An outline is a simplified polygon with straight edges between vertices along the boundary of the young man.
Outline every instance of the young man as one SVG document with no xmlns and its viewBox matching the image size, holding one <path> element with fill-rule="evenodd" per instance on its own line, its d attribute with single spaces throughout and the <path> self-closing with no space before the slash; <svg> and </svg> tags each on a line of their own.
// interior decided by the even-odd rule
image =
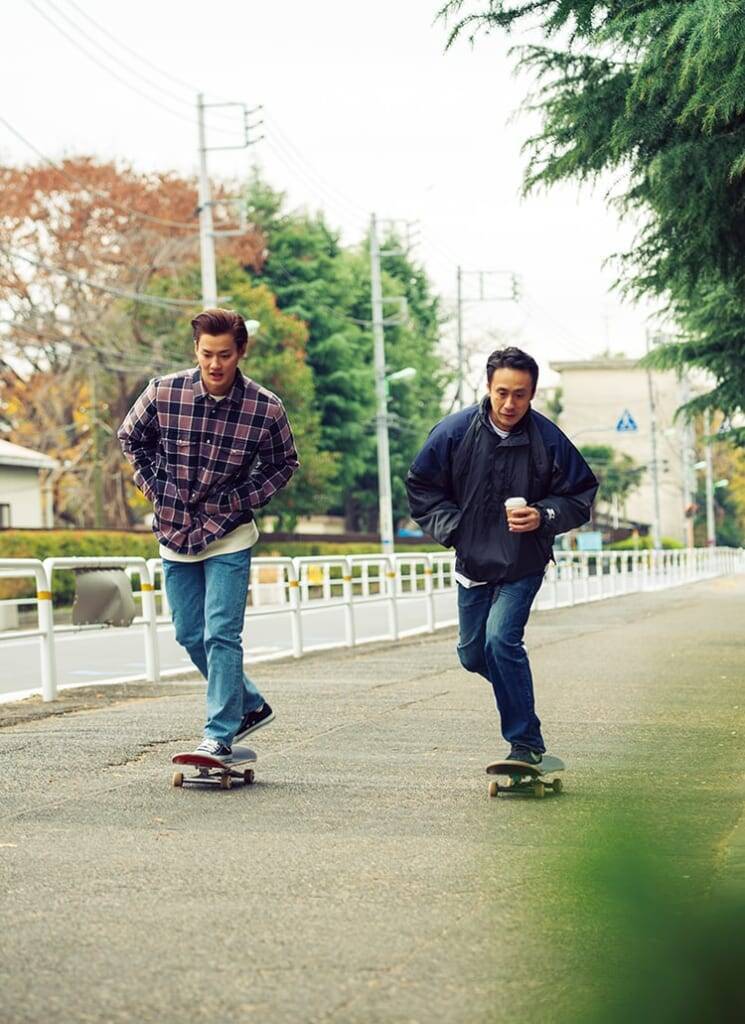
<svg viewBox="0 0 745 1024">
<path fill-rule="evenodd" d="M 412 518 L 444 547 L 455 547 L 459 618 L 458 656 L 465 669 L 481 674 L 492 684 L 504 738 L 511 744 L 509 758 L 539 765 L 546 750 L 534 704 L 533 681 L 523 638 L 532 602 L 540 587 L 555 536 L 588 521 L 598 483 L 585 460 L 557 426 L 530 407 L 539 376 L 536 361 L 516 347 L 494 351 L 487 360 L 487 395 L 481 403 L 446 417 L 434 427 L 406 477 Z M 525 498 L 526 506 L 505 512 L 507 498 Z"/>
<path fill-rule="evenodd" d="M 179 643 L 207 680 L 207 722 L 198 752 L 229 760 L 232 744 L 273 719 L 272 709 L 243 671 L 242 631 L 247 597 L 252 548 L 259 536 L 253 514 L 287 483 L 299 465 L 291 431 L 282 403 L 275 395 L 243 375 L 237 366 L 246 349 L 248 335 L 243 319 L 235 313 L 224 309 L 207 309 L 192 321 L 197 367 L 152 380 L 131 409 L 117 433 L 125 455 L 135 468 L 134 481 L 154 508 L 153 529 L 160 542 L 166 590 Z"/>
</svg>

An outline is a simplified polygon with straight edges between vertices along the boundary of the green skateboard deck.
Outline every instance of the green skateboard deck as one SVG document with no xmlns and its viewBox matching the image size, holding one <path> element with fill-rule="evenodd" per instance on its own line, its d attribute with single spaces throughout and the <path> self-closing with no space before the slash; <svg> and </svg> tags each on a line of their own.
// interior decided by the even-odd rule
<svg viewBox="0 0 745 1024">
<path fill-rule="evenodd" d="M 544 755 L 541 763 L 537 765 L 511 760 L 501 760 L 490 763 L 486 768 L 486 774 L 493 776 L 504 777 L 507 781 L 500 783 L 497 778 L 490 779 L 488 789 L 489 797 L 496 797 L 501 793 L 518 794 L 516 793 L 530 794 L 538 798 L 544 798 L 547 789 L 558 795 L 563 789 L 562 780 L 556 776 L 565 770 L 565 764 L 560 758 L 550 755 Z"/>
</svg>

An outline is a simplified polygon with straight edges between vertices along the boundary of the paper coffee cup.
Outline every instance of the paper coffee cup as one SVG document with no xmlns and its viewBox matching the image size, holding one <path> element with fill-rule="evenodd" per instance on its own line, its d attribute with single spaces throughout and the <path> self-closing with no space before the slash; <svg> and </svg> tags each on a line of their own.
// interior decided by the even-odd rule
<svg viewBox="0 0 745 1024">
<path fill-rule="evenodd" d="M 522 497 L 510 497 L 504 501 L 505 508 L 508 513 L 512 510 L 526 507 L 527 503 L 526 499 Z"/>
</svg>

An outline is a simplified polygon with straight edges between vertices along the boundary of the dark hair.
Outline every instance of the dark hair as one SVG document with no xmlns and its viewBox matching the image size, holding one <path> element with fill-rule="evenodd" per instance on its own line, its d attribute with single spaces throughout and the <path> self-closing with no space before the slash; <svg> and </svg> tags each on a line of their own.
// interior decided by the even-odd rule
<svg viewBox="0 0 745 1024">
<path fill-rule="evenodd" d="M 517 347 L 511 346 L 496 350 L 488 357 L 486 366 L 488 383 L 490 386 L 495 369 L 507 368 L 529 372 L 532 378 L 533 392 L 535 394 L 539 372 L 538 364 L 532 357 Z"/>
<path fill-rule="evenodd" d="M 234 341 L 238 350 L 245 348 L 248 340 L 248 335 L 243 318 L 233 311 L 219 308 L 213 308 L 205 310 L 191 321 L 194 342 L 197 344 L 202 334 L 208 334 L 212 336 L 218 336 L 224 334 L 230 334 Z"/>
</svg>

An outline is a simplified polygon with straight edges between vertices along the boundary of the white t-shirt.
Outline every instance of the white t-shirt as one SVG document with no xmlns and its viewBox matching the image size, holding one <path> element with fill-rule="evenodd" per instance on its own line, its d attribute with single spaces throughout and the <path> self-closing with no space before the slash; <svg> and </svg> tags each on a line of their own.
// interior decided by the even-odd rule
<svg viewBox="0 0 745 1024">
<path fill-rule="evenodd" d="M 173 551 L 163 545 L 159 545 L 159 558 L 171 561 L 185 563 L 197 563 L 216 556 L 235 553 L 253 547 L 259 538 L 259 532 L 254 520 L 252 522 L 240 524 L 223 537 L 209 545 L 205 550 L 197 554 L 191 555 L 180 554 Z M 217 402 L 222 401 L 227 395 L 216 396 L 212 395 L 212 399 Z"/>
<path fill-rule="evenodd" d="M 486 585 L 486 581 L 474 581 L 460 573 L 455 572 L 454 577 L 457 582 L 466 589 Z M 489 423 L 493 430 L 503 440 L 508 437 L 510 432 L 499 428 L 489 416 Z"/>
</svg>

